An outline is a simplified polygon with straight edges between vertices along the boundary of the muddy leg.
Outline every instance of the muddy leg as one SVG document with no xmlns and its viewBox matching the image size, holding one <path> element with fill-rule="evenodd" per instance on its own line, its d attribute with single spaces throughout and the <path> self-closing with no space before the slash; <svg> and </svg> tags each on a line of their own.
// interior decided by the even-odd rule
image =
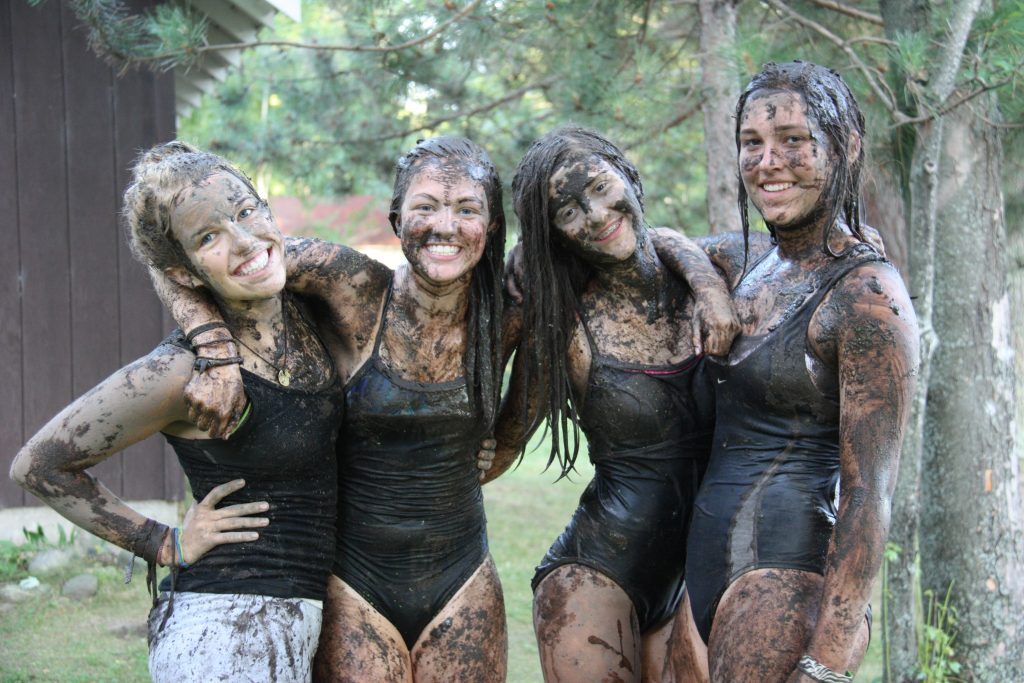
<svg viewBox="0 0 1024 683">
<path fill-rule="evenodd" d="M 822 576 L 802 571 L 782 569 L 760 569 L 744 574 L 727 589 L 717 608 L 708 647 L 711 681 L 759 680 L 768 683 L 786 681 L 793 671 L 808 642 L 815 626 L 823 582 Z"/>
<path fill-rule="evenodd" d="M 672 623 L 672 631 L 669 641 L 665 669 L 661 680 L 665 683 L 679 682 L 694 683 L 707 683 L 709 680 L 707 647 L 703 642 L 698 631 L 693 617 L 688 594 L 684 593 L 684 598 Z"/>
<path fill-rule="evenodd" d="M 576 564 L 567 564 L 553 571 L 538 586 L 534 596 L 534 623 L 545 681 L 562 683 L 608 681 L 636 683 L 640 681 L 641 645 L 637 617 L 630 599 L 616 583 L 598 571 Z"/>
<path fill-rule="evenodd" d="M 320 682 L 343 682 L 360 683 L 367 681 L 386 683 L 412 683 L 412 668 L 407 648 L 397 629 L 353 589 L 335 576 L 331 576 L 328 582 L 319 647 L 314 662 L 314 680 Z"/>
<path fill-rule="evenodd" d="M 476 571 L 425 628 L 411 651 L 415 683 L 470 681 L 484 683 L 502 683 L 507 677 L 507 626 L 501 585 L 492 559 L 489 555 Z"/>
<path fill-rule="evenodd" d="M 671 635 L 674 620 L 670 619 L 659 627 L 642 635 L 641 641 L 642 683 L 660 683 L 665 670 L 669 639 Z"/>
</svg>

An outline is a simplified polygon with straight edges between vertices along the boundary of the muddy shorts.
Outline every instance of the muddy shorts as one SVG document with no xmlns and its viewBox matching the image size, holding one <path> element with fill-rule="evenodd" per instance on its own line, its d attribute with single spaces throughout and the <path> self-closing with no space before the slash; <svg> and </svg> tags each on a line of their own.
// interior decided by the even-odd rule
<svg viewBox="0 0 1024 683">
<path fill-rule="evenodd" d="M 280 598 L 257 595 L 178 592 L 173 597 L 171 615 L 161 627 L 168 607 L 167 595 L 163 593 L 149 616 L 149 671 L 154 683 L 185 683 L 211 680 L 241 682 L 306 682 L 311 680 L 312 662 L 317 647 L 323 613 L 316 602 L 297 598 Z"/>
</svg>

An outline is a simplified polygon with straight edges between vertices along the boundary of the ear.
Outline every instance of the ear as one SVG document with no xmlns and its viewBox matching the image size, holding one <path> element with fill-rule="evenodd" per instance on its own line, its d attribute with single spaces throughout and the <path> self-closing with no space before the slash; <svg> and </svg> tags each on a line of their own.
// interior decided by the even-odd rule
<svg viewBox="0 0 1024 683">
<path fill-rule="evenodd" d="M 852 162 L 859 160 L 862 147 L 862 142 L 860 134 L 855 131 L 851 131 L 851 132 L 847 148 L 848 159 Z"/>
<path fill-rule="evenodd" d="M 171 281 L 180 286 L 190 289 L 197 289 L 205 285 L 203 282 L 192 274 L 182 266 L 172 266 L 164 269 L 163 273 Z"/>
</svg>

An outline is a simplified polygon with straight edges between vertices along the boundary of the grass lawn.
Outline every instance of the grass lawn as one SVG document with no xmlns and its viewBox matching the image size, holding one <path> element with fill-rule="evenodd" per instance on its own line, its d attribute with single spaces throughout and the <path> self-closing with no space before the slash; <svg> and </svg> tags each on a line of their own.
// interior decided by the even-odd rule
<svg viewBox="0 0 1024 683">
<path fill-rule="evenodd" d="M 52 596 L 14 605 L 0 605 L 0 683 L 25 681 L 94 682 L 147 681 L 145 622 L 150 600 L 145 591 L 144 572 L 137 572 L 131 585 L 123 585 L 120 568 L 79 565 L 57 574 L 38 577 L 53 588 Z M 530 683 L 542 681 L 532 626 L 530 582 L 536 565 L 566 523 L 591 472 L 588 464 L 580 465 L 581 475 L 555 483 L 555 472 L 541 473 L 547 452 L 544 447 L 528 454 L 520 466 L 484 488 L 491 546 L 503 585 L 509 624 L 509 682 Z M 63 580 L 84 570 L 94 572 L 100 580 L 99 594 L 83 604 L 58 596 Z M 880 680 L 881 672 L 878 631 L 857 680 L 868 682 Z M 876 614 L 880 612 L 877 594 L 874 601 Z M 26 574 L 20 573 L 12 578 L 16 581 Z"/>
</svg>

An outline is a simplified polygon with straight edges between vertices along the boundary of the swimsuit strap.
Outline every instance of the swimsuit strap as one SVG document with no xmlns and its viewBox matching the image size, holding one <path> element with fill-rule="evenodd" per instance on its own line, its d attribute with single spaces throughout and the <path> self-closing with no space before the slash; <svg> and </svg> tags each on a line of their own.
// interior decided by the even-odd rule
<svg viewBox="0 0 1024 683">
<path fill-rule="evenodd" d="M 582 328 L 590 348 L 592 357 L 591 364 L 592 366 L 594 361 L 600 354 L 597 348 L 596 342 L 589 328 L 588 319 L 584 307 L 580 305 L 576 313 L 576 317 Z"/>
<path fill-rule="evenodd" d="M 813 314 L 826 294 L 831 291 L 842 278 L 857 267 L 870 263 L 877 262 L 888 263 L 871 245 L 864 244 L 862 249 L 860 245 L 853 245 L 827 266 L 824 276 L 815 291 L 801 307 Z M 792 316 L 796 318 L 800 314 Z"/>
<path fill-rule="evenodd" d="M 379 358 L 379 350 L 382 340 L 386 324 L 386 318 L 393 292 L 394 282 L 393 274 L 385 294 L 385 299 L 381 311 L 381 318 L 370 359 L 374 359 Z"/>
</svg>

